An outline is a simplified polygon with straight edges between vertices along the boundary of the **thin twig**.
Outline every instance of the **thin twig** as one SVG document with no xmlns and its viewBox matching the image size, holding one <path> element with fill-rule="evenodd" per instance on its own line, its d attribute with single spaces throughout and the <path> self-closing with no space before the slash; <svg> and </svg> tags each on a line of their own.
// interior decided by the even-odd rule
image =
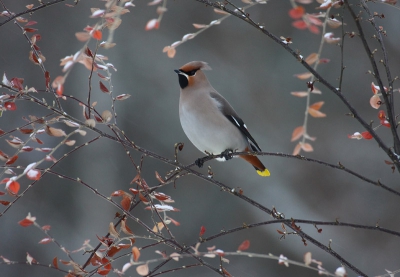
<svg viewBox="0 0 400 277">
<path fill-rule="evenodd" d="M 367 41 L 362 27 L 360 21 L 362 20 L 357 16 L 347 0 L 343 1 L 350 12 L 350 13 L 353 18 L 356 25 L 363 45 L 366 53 L 370 61 L 371 65 L 373 69 L 373 75 L 378 84 L 386 105 L 387 112 L 393 139 L 394 149 L 396 156 L 392 154 L 395 158 L 391 160 L 395 163 L 398 170 L 400 171 L 399 157 L 400 153 L 400 140 L 396 129 L 397 125 L 395 119 L 395 115 L 393 99 L 393 84 L 394 80 L 392 79 L 390 69 L 389 69 L 387 53 L 383 40 L 382 35 L 378 27 L 375 22 L 375 20 L 370 11 L 364 0 L 360 1 L 361 5 L 370 17 L 368 21 L 371 23 L 374 28 L 375 32 L 375 36 L 380 44 L 384 59 L 383 62 L 386 71 L 387 79 L 389 86 L 387 92 L 385 91 L 378 67 L 375 61 L 374 56 L 369 46 Z"/>
</svg>

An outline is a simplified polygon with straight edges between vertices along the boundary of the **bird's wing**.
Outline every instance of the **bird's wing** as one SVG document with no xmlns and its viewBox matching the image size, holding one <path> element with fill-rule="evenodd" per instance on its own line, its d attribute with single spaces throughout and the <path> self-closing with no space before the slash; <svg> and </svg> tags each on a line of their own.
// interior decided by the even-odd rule
<svg viewBox="0 0 400 277">
<path fill-rule="evenodd" d="M 244 122 L 238 115 L 232 107 L 225 98 L 216 92 L 210 92 L 210 97 L 214 99 L 218 102 L 219 106 L 218 104 L 219 109 L 222 113 L 231 123 L 235 125 L 248 140 L 253 151 L 262 151 L 255 140 L 251 135 L 248 130 L 247 127 Z"/>
</svg>

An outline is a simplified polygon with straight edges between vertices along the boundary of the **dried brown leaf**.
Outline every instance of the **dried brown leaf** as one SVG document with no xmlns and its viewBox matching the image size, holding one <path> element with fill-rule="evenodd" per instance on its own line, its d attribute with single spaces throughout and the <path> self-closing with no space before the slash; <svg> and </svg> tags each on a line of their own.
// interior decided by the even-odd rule
<svg viewBox="0 0 400 277">
<path fill-rule="evenodd" d="M 132 253 L 134 261 L 137 262 L 140 256 L 140 252 L 138 248 L 139 247 L 134 246 L 132 249 Z"/>
<path fill-rule="evenodd" d="M 117 238 L 119 237 L 119 234 L 116 230 L 113 223 L 114 222 L 110 222 L 109 226 L 109 230 L 108 231 L 112 237 Z"/>
<path fill-rule="evenodd" d="M 306 97 L 308 94 L 309 93 L 305 91 L 302 91 L 298 92 L 291 92 L 291 94 L 297 97 Z"/>
<path fill-rule="evenodd" d="M 313 53 L 309 55 L 305 60 L 305 62 L 309 64 L 310 65 L 314 64 L 318 59 L 318 55 L 317 53 Z"/>
<path fill-rule="evenodd" d="M 322 106 L 324 103 L 324 101 L 320 101 L 318 102 L 317 102 L 311 105 L 309 108 L 316 110 L 319 110 Z"/>
<path fill-rule="evenodd" d="M 300 126 L 295 128 L 292 134 L 291 140 L 292 142 L 297 140 L 303 136 L 304 132 L 304 126 Z"/>
<path fill-rule="evenodd" d="M 314 109 L 310 108 L 308 109 L 308 113 L 312 116 L 316 118 L 326 117 L 326 114 Z"/>
<path fill-rule="evenodd" d="M 61 129 L 56 128 L 48 126 L 47 125 L 45 130 L 48 135 L 57 137 L 66 136 L 66 133 Z"/>
<path fill-rule="evenodd" d="M 313 150 L 313 146 L 312 148 L 311 144 L 307 143 L 300 143 L 301 147 L 301 149 L 302 149 L 306 152 L 312 152 Z"/>
<path fill-rule="evenodd" d="M 139 266 L 136 268 L 136 270 L 139 275 L 144 276 L 148 274 L 149 273 L 149 269 L 148 264 L 144 264 Z"/>
<path fill-rule="evenodd" d="M 296 77 L 301 80 L 305 80 L 311 78 L 312 76 L 313 75 L 309 72 L 304 72 L 306 73 L 296 74 L 293 76 Z"/>
</svg>

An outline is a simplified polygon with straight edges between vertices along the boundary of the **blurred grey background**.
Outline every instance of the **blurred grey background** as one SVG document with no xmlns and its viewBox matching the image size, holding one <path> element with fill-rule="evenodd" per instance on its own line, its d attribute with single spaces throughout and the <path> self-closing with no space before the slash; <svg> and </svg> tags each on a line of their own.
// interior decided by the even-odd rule
<svg viewBox="0 0 400 277">
<path fill-rule="evenodd" d="M 161 50 L 186 34 L 196 32 L 191 23 L 206 24 L 221 17 L 211 8 L 192 0 L 169 1 L 159 30 L 145 31 L 146 22 L 157 17 L 156 7 L 147 5 L 148 1 L 138 0 L 128 14 L 122 15 L 122 23 L 115 33 L 116 48 L 101 51 L 118 70 L 112 77 L 115 95 L 129 93 L 132 97 L 116 104 L 119 126 L 135 144 L 173 160 L 174 144 L 181 141 L 186 145 L 179 155 L 180 163 L 189 164 L 202 155 L 187 139 L 181 128 L 178 113 L 179 91 L 178 79 L 173 70 L 192 60 L 207 61 L 213 70 L 206 73 L 211 83 L 235 107 L 264 151 L 291 153 L 296 145 L 290 141 L 293 129 L 303 123 L 306 99 L 291 96 L 289 92 L 306 90 L 306 82 L 293 78 L 294 74 L 305 72 L 298 62 L 274 42 L 241 20 L 231 17 L 177 48 L 176 58 L 169 59 Z M 400 230 L 399 214 L 400 202 L 398 197 L 341 171 L 297 160 L 266 156 L 261 158 L 272 174 L 270 178 L 260 178 L 251 167 L 238 158 L 225 163 L 209 162 L 217 180 L 231 187 L 241 187 L 246 195 L 270 209 L 274 206 L 288 218 L 348 222 Z M 79 249 L 86 238 L 97 246 L 96 236 L 105 235 L 117 209 L 82 185 L 47 175 L 31 189 L 0 218 L 0 255 L 14 261 L 25 261 L 27 251 L 42 264 L 50 264 L 53 258 L 69 260 L 54 244 L 38 245 L 44 234 L 34 227 L 23 228 L 16 223 L 31 212 L 40 225 L 51 225 L 51 235 L 68 250 Z M 373 140 L 349 140 L 346 135 L 363 130 L 357 121 L 345 115 L 348 111 L 338 98 L 320 84 L 316 84 L 323 95 L 313 95 L 311 102 L 326 101 L 321 110 L 328 117 L 309 120 L 309 134 L 318 138 L 313 144 L 314 152 L 301 154 L 335 164 L 339 162 L 360 174 L 399 190 L 398 172 L 393 174 L 383 160 L 388 159 Z M 171 225 L 171 230 L 181 244 L 189 245 L 196 242 L 201 225 L 207 227 L 206 236 L 239 226 L 273 219 L 254 207 L 193 176 L 189 176 L 161 189 L 175 200 L 174 206 L 182 211 L 169 215 L 182 224 L 178 227 Z M 400 239 L 380 232 L 342 227 L 317 226 L 323 230 L 320 235 L 312 225 L 299 224 L 304 231 L 326 245 L 332 240 L 331 247 L 354 265 L 370 276 L 385 274 L 385 269 L 400 269 L 399 258 Z M 75 53 L 84 46 L 74 36 L 87 25 L 95 25 L 96 19 L 89 19 L 90 7 L 103 8 L 104 1 L 87 0 L 70 9 L 64 2 L 24 16 L 39 23 L 33 26 L 43 38 L 38 44 L 47 59 L 45 65 L 52 78 L 62 74 L 59 62 L 61 58 Z M 80 178 L 106 196 L 119 189 L 127 191 L 136 173 L 123 148 L 113 141 L 102 139 L 76 152 L 54 168 L 59 173 Z M 206 243 L 200 247 L 201 252 L 213 245 L 225 251 L 235 251 L 243 240 L 250 239 L 250 252 L 279 255 L 301 262 L 305 252 L 310 251 L 331 273 L 340 266 L 339 262 L 310 243 L 305 247 L 300 238 L 292 235 L 282 240 L 277 232 L 279 225 L 270 225 L 234 233 Z M 370 107 L 372 75 L 365 73 L 371 69 L 359 38 L 345 39 L 345 70 L 343 86 L 344 94 L 366 119 L 378 122 L 377 111 Z M 0 73 L 5 72 L 8 78 L 22 77 L 28 87 L 45 88 L 42 71 L 28 59 L 29 46 L 18 27 L 10 22 L 0 28 Z M 253 19 L 278 36 L 291 37 L 294 42 L 291 46 L 306 56 L 318 50 L 321 36 L 292 28 L 289 15 L 290 1 L 272 0 L 266 5 L 258 5 L 248 10 Z M 317 276 L 316 272 L 294 266 L 287 268 L 272 260 L 227 256 L 231 263 L 224 266 L 233 276 Z M 379 23 L 387 32 L 386 42 L 393 77 L 399 75 L 399 10 L 380 4 L 371 4 L 372 10 L 386 15 Z M 0 128 L 5 131 L 24 124 L 22 117 L 30 115 L 44 116 L 49 112 L 33 104 L 19 101 L 17 111 L 4 113 L 0 120 Z M 86 101 L 89 71 L 77 64 L 66 81 L 64 93 Z M 321 57 L 331 59 L 330 63 L 320 65 L 319 72 L 336 86 L 340 70 L 340 47 L 326 44 Z M 46 268 L 24 265 L 0 266 L 0 276 L 64 276 L 59 272 Z M 174 168 L 154 159 L 145 157 L 143 175 L 150 186 L 156 185 L 155 170 L 162 175 Z M 93 79 L 93 100 L 98 101 L 97 110 L 111 109 L 109 97 L 100 92 L 96 75 Z M 170 273 L 165 276 L 215 276 L 214 272 L 202 267 Z M 13 12 L 23 11 L 32 1 L 3 0 L 4 4 Z M 42 158 L 42 152 L 20 154 L 17 164 L 23 166 Z M 81 108 L 73 101 L 62 102 L 68 113 L 83 121 Z M 168 254 L 174 251 L 164 246 L 142 250 L 141 260 L 157 257 L 154 250 L 166 250 Z M 143 205 L 132 213 L 152 226 L 150 214 Z M 368 24 L 363 22 L 371 49 L 378 48 Z M 195 262 L 189 258 L 167 264 L 162 270 Z M 143 228 L 129 220 L 129 225 L 136 235 L 147 235 Z M 41 135 L 46 147 L 54 147 L 60 140 Z M 383 127 L 377 131 L 390 146 L 390 130 Z M 345 11 L 346 31 L 356 31 L 349 14 Z M 75 136 L 78 145 L 97 135 L 89 131 L 86 137 Z M 15 151 L 2 139 L 0 143 L 1 150 L 9 154 Z M 76 262 L 83 263 L 89 255 L 73 254 Z M 129 258 L 122 258 L 112 264 L 120 269 Z M 70 147 L 63 147 L 53 155 L 59 159 Z M 137 247 L 147 245 L 149 241 L 137 239 Z M 125 276 L 138 276 L 133 266 Z M 24 177 L 20 182 L 23 190 L 29 185 Z M 314 5 L 308 5 L 307 12 L 317 12 Z M 206 259 L 218 268 L 218 259 Z M 39 92 L 38 97 L 50 100 L 48 95 Z M 132 151 L 135 161 L 139 163 L 140 155 Z M 25 140 L 27 136 L 15 131 L 15 135 Z M 340 29 L 334 29 L 335 36 L 340 36 Z M 61 125 L 55 125 L 69 131 L 73 129 Z M 348 276 L 357 276 L 349 270 Z M 333 14 L 342 11 L 334 8 Z"/>
</svg>

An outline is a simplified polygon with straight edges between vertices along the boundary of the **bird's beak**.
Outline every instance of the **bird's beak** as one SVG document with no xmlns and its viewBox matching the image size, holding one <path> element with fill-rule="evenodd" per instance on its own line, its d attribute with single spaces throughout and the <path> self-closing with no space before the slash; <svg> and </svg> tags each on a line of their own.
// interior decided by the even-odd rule
<svg viewBox="0 0 400 277">
<path fill-rule="evenodd" d="M 189 76 L 180 70 L 178 69 L 173 70 L 179 75 L 182 76 L 186 76 L 184 77 L 189 78 Z"/>
</svg>

